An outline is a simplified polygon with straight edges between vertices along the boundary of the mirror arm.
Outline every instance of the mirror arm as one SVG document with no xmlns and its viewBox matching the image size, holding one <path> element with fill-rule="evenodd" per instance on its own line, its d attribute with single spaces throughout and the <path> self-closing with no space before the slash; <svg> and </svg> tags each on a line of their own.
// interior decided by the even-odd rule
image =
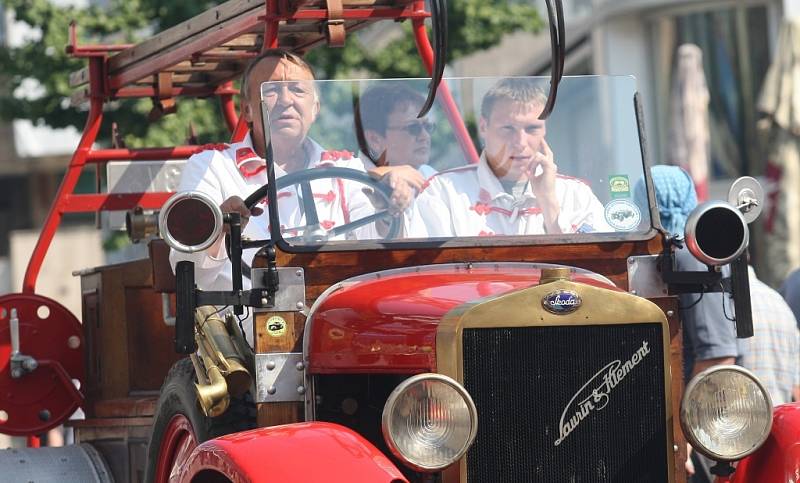
<svg viewBox="0 0 800 483">
<path fill-rule="evenodd" d="M 674 258 L 670 241 L 664 243 L 664 249 L 659 262 L 662 279 L 668 286 L 668 294 L 673 295 L 696 293 L 712 293 L 716 292 L 729 293 L 733 300 L 737 338 L 748 338 L 754 335 L 749 284 L 749 275 L 746 254 L 739 257 L 730 264 L 732 276 L 723 278 L 721 272 L 710 266 L 708 271 L 674 271 Z"/>
<path fill-rule="evenodd" d="M 669 292 L 672 295 L 691 293 L 714 292 L 729 291 L 730 285 L 727 278 L 723 279 L 721 271 L 709 266 L 707 271 L 675 271 L 675 261 L 673 246 L 682 247 L 682 241 L 677 238 L 671 238 L 665 241 L 659 263 L 662 279 L 668 286 Z"/>
<path fill-rule="evenodd" d="M 241 224 L 241 214 L 234 212 L 223 214 L 223 221 L 228 224 L 230 229 L 225 241 L 231 264 L 232 270 L 232 289 L 234 294 L 241 294 L 243 289 L 242 274 L 242 253 Z M 234 304 L 234 314 L 239 315 L 244 314 L 244 307 L 240 304 Z"/>
</svg>

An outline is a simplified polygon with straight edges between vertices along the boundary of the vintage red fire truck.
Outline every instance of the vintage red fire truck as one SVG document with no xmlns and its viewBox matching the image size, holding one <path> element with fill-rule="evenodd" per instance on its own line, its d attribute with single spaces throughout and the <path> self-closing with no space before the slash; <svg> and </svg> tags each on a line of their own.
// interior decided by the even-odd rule
<svg viewBox="0 0 800 483">
<path fill-rule="evenodd" d="M 564 77 L 557 54 L 551 79 L 515 78 L 511 84 L 542 85 L 547 97 L 546 141 L 556 160 L 563 192 L 559 235 L 541 230 L 542 208 L 528 197 L 511 198 L 502 186 L 492 193 L 481 148 L 487 140 L 486 97 L 504 78 L 442 78 L 443 2 L 433 1 L 434 49 L 427 37 L 425 1 L 413 0 L 232 0 L 134 46 L 80 45 L 73 32 L 68 52 L 89 64 L 71 77 L 76 102 L 90 105 L 84 132 L 29 263 L 21 293 L 0 296 L 0 432 L 30 439 L 64 422 L 80 407 L 87 418 L 69 421 L 77 444 L 63 448 L 27 448 L 0 452 L 3 481 L 28 481 L 269 482 L 518 482 L 686 482 L 687 443 L 713 460 L 719 481 L 795 482 L 799 473 L 797 404 L 773 407 L 768 394 L 754 374 L 732 365 L 708 369 L 683 385 L 678 293 L 722 291 L 731 297 L 731 321 L 742 338 L 753 334 L 744 253 L 761 194 L 756 180 L 744 178 L 732 185 L 729 200 L 702 204 L 690 215 L 683 242 L 661 229 L 644 144 L 635 79 L 628 77 Z M 107 103 L 124 98 L 152 98 L 156 110 L 167 114 L 181 98 L 218 98 L 232 138 L 215 148 L 225 152 L 246 141 L 249 126 L 237 114 L 233 82 L 258 52 L 279 46 L 301 53 L 323 43 L 341 44 L 345 33 L 382 20 L 411 22 L 423 63 L 432 74 L 437 99 L 422 120 L 398 128 L 427 141 L 416 151 L 435 172 L 410 204 L 391 214 L 392 188 L 365 172 L 365 132 L 377 130 L 361 101 L 366 92 L 412 92 L 421 100 L 431 91 L 430 79 L 279 81 L 262 83 L 260 131 L 267 149 L 264 184 L 253 187 L 244 203 L 265 209 L 244 227 L 238 214 L 222 212 L 212 190 L 178 185 L 187 158 L 210 147 L 100 148 L 95 145 Z M 59 302 L 35 293 L 43 259 L 65 212 L 126 212 L 130 237 L 148 245 L 148 258 L 81 270 L 82 314 L 71 314 Z M 320 150 L 313 166 L 278 174 L 271 147 L 289 121 L 271 117 L 273 92 L 313 95 L 319 109 L 306 139 Z M 94 165 L 100 178 L 128 179 L 140 192 L 73 193 L 80 173 Z M 202 254 L 224 234 L 229 279 L 223 287 L 206 285 Z M 674 270 L 674 253 L 682 243 L 709 268 L 695 273 Z M 551 18 L 555 54 L 562 53 L 563 27 L 557 1 Z M 347 211 L 344 221 L 325 217 Z"/>
</svg>

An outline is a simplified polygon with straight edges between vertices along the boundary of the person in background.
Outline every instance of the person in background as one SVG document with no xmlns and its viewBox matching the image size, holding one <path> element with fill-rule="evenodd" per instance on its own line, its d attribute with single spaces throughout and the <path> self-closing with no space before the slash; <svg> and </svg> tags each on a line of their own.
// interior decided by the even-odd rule
<svg viewBox="0 0 800 483">
<path fill-rule="evenodd" d="M 799 325 L 800 323 L 800 269 L 796 269 L 788 275 L 779 289 L 779 292 L 791 309 Z"/>
<path fill-rule="evenodd" d="M 683 323 L 683 352 L 685 381 L 711 366 L 734 364 L 738 353 L 735 325 L 729 318 L 733 317 L 733 304 L 724 293 L 707 293 L 703 294 L 683 294 L 679 296 L 681 319 Z M 683 235 L 688 216 L 697 205 L 697 198 L 693 181 L 687 172 L 676 166 L 658 165 L 650 168 L 662 227 L 672 235 Z M 686 466 L 691 476 L 690 483 L 705 483 L 714 481 L 709 469 L 714 463 L 694 451 L 690 451 L 691 457 Z M 675 251 L 676 271 L 705 271 L 709 268 L 693 256 L 685 246 Z M 636 185 L 636 198 L 642 200 L 646 199 L 644 183 Z"/>
<path fill-rule="evenodd" d="M 726 295 L 720 293 L 680 294 L 680 309 L 683 321 L 684 337 L 684 375 L 687 380 L 708 367 L 724 364 L 733 364 L 738 354 L 735 325 L 730 319 L 733 317 L 733 305 Z M 681 167 L 658 165 L 651 168 L 651 172 L 661 223 L 664 229 L 673 235 L 683 235 L 688 216 L 697 205 L 697 198 L 693 182 L 689 175 Z M 704 271 L 709 268 L 697 259 L 684 247 L 675 251 L 676 270 L 685 271 Z M 636 190 L 644 188 L 638 185 Z"/>
<path fill-rule="evenodd" d="M 800 330 L 798 330 L 797 321 L 789 306 L 779 293 L 758 279 L 753 268 L 749 265 L 749 288 L 751 297 L 754 337 L 738 340 L 740 356 L 737 363 L 755 373 L 764 385 L 771 397 L 774 405 L 783 404 L 797 399 L 800 382 Z"/>
</svg>

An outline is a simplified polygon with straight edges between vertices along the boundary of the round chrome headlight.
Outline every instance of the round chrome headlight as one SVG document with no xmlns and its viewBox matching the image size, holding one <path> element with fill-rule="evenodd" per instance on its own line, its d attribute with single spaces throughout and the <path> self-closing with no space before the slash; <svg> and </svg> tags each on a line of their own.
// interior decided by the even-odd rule
<svg viewBox="0 0 800 483">
<path fill-rule="evenodd" d="M 464 387 L 454 380 L 444 375 L 430 373 L 413 376 L 402 382 L 390 395 L 384 407 L 382 418 L 382 426 L 384 438 L 391 451 L 406 464 L 415 470 L 429 472 L 442 470 L 460 459 L 472 445 L 477 431 L 477 412 L 474 403 Z"/>
<path fill-rule="evenodd" d="M 166 243 L 172 248 L 180 252 L 189 253 L 205 250 L 215 242 L 222 232 L 223 215 L 220 209 L 209 196 L 201 192 L 190 191 L 176 193 L 165 202 L 159 214 L 159 232 Z"/>
<path fill-rule="evenodd" d="M 686 437 L 696 450 L 715 460 L 725 461 L 738 460 L 756 451 L 765 441 L 771 431 L 773 410 L 771 398 L 757 377 L 749 371 L 739 366 L 714 366 L 700 373 L 689 382 L 684 393 L 681 405 L 680 420 Z"/>
</svg>

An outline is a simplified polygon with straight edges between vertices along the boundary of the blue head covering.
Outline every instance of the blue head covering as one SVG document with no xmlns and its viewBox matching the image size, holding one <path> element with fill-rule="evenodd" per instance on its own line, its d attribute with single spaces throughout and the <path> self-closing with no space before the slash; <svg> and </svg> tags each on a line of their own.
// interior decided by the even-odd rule
<svg viewBox="0 0 800 483">
<path fill-rule="evenodd" d="M 655 191 L 655 198 L 657 203 L 662 226 L 667 231 L 674 235 L 683 235 L 686 222 L 689 214 L 697 205 L 697 199 L 693 181 L 687 172 L 678 166 L 656 165 L 651 168 L 651 174 Z M 643 182 L 636 185 L 636 198 L 646 206 L 646 195 Z"/>
</svg>

